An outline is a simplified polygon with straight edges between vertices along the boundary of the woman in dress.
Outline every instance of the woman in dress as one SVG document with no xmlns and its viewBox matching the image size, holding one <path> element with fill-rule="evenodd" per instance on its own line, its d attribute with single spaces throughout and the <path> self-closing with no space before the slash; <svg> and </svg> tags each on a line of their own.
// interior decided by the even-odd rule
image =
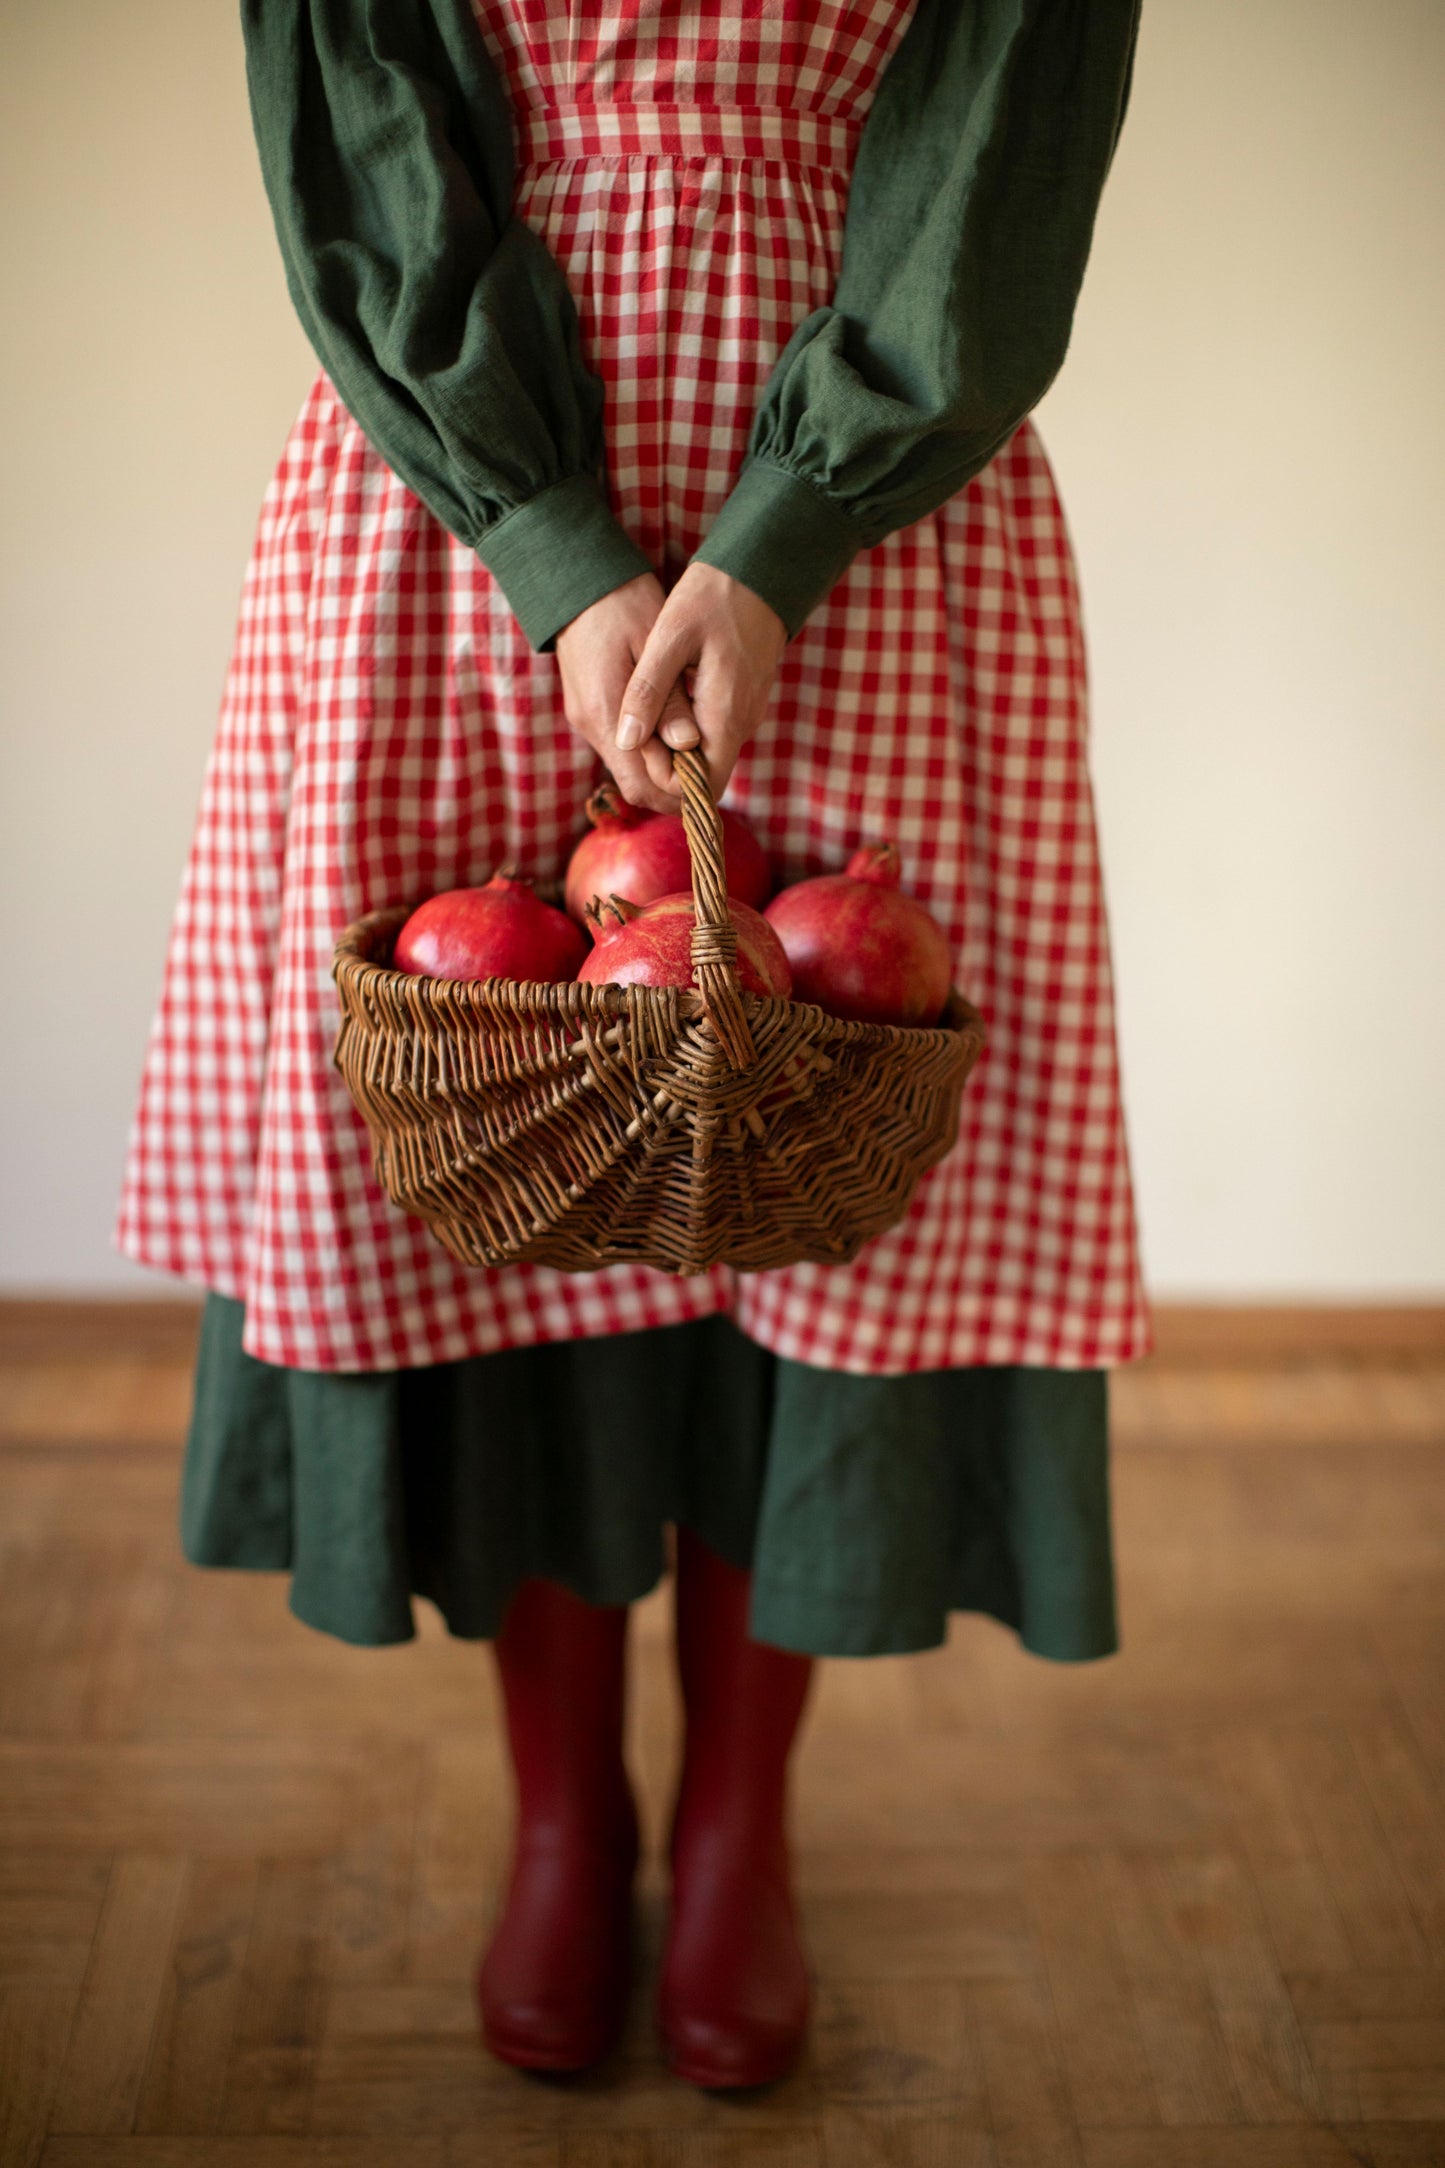
<svg viewBox="0 0 1445 2168">
<path fill-rule="evenodd" d="M 289 1570 L 297 1615 L 359 1644 L 407 1638 L 414 1593 L 495 1651 L 518 1790 L 513 1869 L 478 1979 L 486 2040 L 525 2068 L 582 2067 L 617 2040 L 627 1998 L 637 1822 L 621 1748 L 628 1605 L 659 1580 L 675 1528 L 676 1647 L 686 1716 L 657 2017 L 673 2069 L 703 2086 L 759 2084 L 791 2067 L 807 2026 L 808 1977 L 789 1872 L 785 1782 L 816 1659 L 937 1646 L 953 1609 L 990 1612 L 1040 1656 L 1077 1661 L 1115 1648 L 1104 1374 L 1147 1348 L 1115 1055 L 1108 947 L 1090 801 L 1079 608 L 1063 514 L 1028 414 L 1059 366 L 1128 89 L 1138 0 L 243 0 L 253 119 L 293 299 L 322 364 L 265 499 L 136 1121 L 119 1233 L 126 1253 L 208 1289 L 181 1508 L 186 1554 L 199 1563 Z M 483 879 L 506 858 L 537 879 L 560 875 L 603 765 L 637 805 L 676 806 L 670 749 L 701 739 L 716 788 L 758 828 L 784 881 L 839 867 L 859 842 L 892 838 L 991 1033 L 952 1154 L 923 1180 L 906 1218 L 848 1265 L 672 1278 L 645 1268 L 465 1270 L 387 1201 L 370 1172 L 367 1134 L 332 1067 L 334 938 L 364 911 Z"/>
</svg>

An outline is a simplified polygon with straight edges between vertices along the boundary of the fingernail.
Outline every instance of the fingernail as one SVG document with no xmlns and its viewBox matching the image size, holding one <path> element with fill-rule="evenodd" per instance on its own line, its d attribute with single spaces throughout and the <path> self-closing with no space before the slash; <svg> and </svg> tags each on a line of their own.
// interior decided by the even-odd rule
<svg viewBox="0 0 1445 2168">
<path fill-rule="evenodd" d="M 620 750 L 633 750 L 642 743 L 646 733 L 642 721 L 635 716 L 624 716 L 619 725 L 615 739 Z"/>
<path fill-rule="evenodd" d="M 674 749 L 681 749 L 698 743 L 699 733 L 696 724 L 686 717 L 674 717 L 663 724 L 661 734 L 665 742 Z"/>
</svg>

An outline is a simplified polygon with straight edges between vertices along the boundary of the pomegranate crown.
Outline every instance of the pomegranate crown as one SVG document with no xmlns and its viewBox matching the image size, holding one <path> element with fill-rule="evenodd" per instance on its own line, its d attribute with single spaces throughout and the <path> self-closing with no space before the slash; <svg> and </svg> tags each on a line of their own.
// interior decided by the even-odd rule
<svg viewBox="0 0 1445 2168">
<path fill-rule="evenodd" d="M 587 818 L 593 828 L 614 825 L 624 828 L 640 826 L 654 816 L 624 800 L 614 781 L 607 779 L 588 798 L 585 809 Z"/>
<path fill-rule="evenodd" d="M 882 887 L 895 888 L 899 885 L 900 871 L 900 857 L 896 845 L 890 841 L 877 844 L 863 846 L 852 855 L 845 869 L 847 877 L 867 882 Z"/>
<path fill-rule="evenodd" d="M 584 906 L 584 916 L 594 939 L 594 945 L 599 945 L 639 915 L 641 907 L 629 899 L 613 895 L 604 898 L 596 895 Z"/>
</svg>

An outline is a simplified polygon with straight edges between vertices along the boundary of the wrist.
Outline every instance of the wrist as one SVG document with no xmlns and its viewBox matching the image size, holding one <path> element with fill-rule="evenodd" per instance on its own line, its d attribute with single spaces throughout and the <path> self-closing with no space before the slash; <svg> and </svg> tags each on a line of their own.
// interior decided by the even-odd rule
<svg viewBox="0 0 1445 2168">
<path fill-rule="evenodd" d="M 767 596 L 732 571 L 696 556 L 688 565 L 682 577 L 691 589 L 696 589 L 699 602 L 705 607 L 721 607 L 729 615 L 745 622 L 752 620 L 751 631 L 771 637 L 779 649 L 786 643 L 789 631 L 784 620 Z"/>
<path fill-rule="evenodd" d="M 866 538 L 844 505 L 791 471 L 760 459 L 746 461 L 732 490 L 691 562 L 724 571 L 770 607 L 790 640 L 866 543 Z"/>
<path fill-rule="evenodd" d="M 640 629 L 644 637 L 662 604 L 663 591 L 656 573 L 649 569 L 615 585 L 579 610 L 555 635 L 555 645 L 560 653 L 563 642 L 575 647 L 579 637 L 605 633 L 616 626 L 624 635 Z"/>
<path fill-rule="evenodd" d="M 575 475 L 548 486 L 504 516 L 479 539 L 476 552 L 497 581 L 531 645 L 538 652 L 553 651 L 558 633 L 598 600 L 651 569 L 644 554 L 611 513 L 602 484 L 592 475 Z"/>
</svg>

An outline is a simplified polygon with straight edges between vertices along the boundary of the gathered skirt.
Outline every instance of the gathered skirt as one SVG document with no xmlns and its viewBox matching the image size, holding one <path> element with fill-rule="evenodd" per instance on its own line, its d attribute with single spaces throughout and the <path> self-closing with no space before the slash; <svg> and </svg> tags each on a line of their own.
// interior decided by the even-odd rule
<svg viewBox="0 0 1445 2168">
<path fill-rule="evenodd" d="M 520 1347 L 425 1368 L 338 1375 L 271 1365 L 242 1350 L 243 1305 L 212 1294 L 204 1313 L 182 1490 L 182 1544 L 194 1564 L 289 1572 L 292 1610 L 306 1623 L 358 1645 L 391 1644 L 413 1636 L 413 1597 L 432 1600 L 455 1636 L 491 1638 L 515 1586 L 531 1575 L 559 1581 L 593 1604 L 626 1604 L 654 1588 L 666 1569 L 668 1524 L 685 1523 L 722 1557 L 753 1572 L 753 1638 L 816 1656 L 898 1653 L 940 1645 L 952 1611 L 988 1613 L 1041 1657 L 1080 1661 L 1118 1647 L 1110 1528 L 1106 1373 L 997 1365 L 878 1377 L 829 1371 L 773 1355 L 721 1315 L 617 1335 Z"/>
</svg>

